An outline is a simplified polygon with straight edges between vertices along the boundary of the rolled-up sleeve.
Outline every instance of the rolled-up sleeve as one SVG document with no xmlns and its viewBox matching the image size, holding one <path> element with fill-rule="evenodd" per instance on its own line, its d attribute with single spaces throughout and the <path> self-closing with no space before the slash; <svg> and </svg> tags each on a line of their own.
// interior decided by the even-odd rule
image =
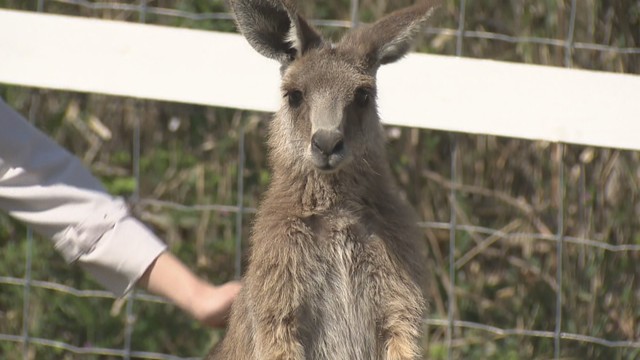
<svg viewBox="0 0 640 360">
<path fill-rule="evenodd" d="M 77 262 L 89 272 L 106 288 L 118 295 L 122 295 L 132 288 L 152 262 L 167 248 L 147 227 L 131 216 L 123 200 L 109 195 L 101 184 L 78 159 L 30 124 L 0 99 L 0 208 L 13 217 L 31 226 L 38 233 L 53 240 L 55 247 L 67 262 Z"/>
</svg>

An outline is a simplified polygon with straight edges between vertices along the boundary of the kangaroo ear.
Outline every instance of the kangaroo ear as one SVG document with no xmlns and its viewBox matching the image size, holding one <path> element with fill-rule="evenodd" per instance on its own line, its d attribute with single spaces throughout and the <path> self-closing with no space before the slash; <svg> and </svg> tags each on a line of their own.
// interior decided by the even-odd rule
<svg viewBox="0 0 640 360">
<path fill-rule="evenodd" d="M 422 28 L 433 11 L 439 4 L 439 0 L 422 0 L 410 7 L 396 11 L 384 17 L 371 25 L 361 27 L 347 34 L 342 40 L 339 47 L 356 51 L 358 57 L 363 61 L 365 66 L 374 71 L 381 65 L 397 61 L 409 52 L 413 44 L 414 37 Z"/>
<path fill-rule="evenodd" d="M 230 0 L 230 5 L 236 17 L 236 21 L 239 29 L 254 49 L 264 56 L 277 60 L 282 64 L 286 65 L 310 49 L 321 45 L 322 37 L 298 13 L 294 0 Z"/>
</svg>

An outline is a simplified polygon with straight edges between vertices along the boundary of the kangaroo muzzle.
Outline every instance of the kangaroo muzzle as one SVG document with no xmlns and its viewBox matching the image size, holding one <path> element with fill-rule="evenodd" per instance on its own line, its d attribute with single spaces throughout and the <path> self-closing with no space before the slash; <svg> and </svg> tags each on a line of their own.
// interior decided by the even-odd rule
<svg viewBox="0 0 640 360">
<path fill-rule="evenodd" d="M 342 132 L 335 130 L 323 130 L 325 129 L 316 131 L 312 136 L 311 141 L 311 147 L 312 161 L 317 168 L 323 171 L 330 171 L 337 170 L 344 159 L 347 151 Z"/>
</svg>

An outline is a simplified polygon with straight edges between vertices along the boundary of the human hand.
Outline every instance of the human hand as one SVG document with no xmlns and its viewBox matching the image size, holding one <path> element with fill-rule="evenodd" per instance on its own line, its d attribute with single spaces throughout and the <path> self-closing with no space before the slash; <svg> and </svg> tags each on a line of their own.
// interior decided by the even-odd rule
<svg viewBox="0 0 640 360">
<path fill-rule="evenodd" d="M 138 284 L 153 293 L 166 298 L 197 320 L 210 327 L 221 327 L 225 326 L 231 306 L 241 288 L 241 284 L 235 280 L 219 286 L 213 285 L 198 277 L 178 259 L 168 252 L 164 252 L 152 263 L 140 279 Z"/>
<path fill-rule="evenodd" d="M 241 288 L 241 283 L 236 281 L 231 281 L 219 286 L 215 286 L 203 281 L 199 283 L 193 294 L 189 311 L 194 318 L 204 324 L 211 327 L 218 328 L 226 326 L 231 306 L 238 294 Z"/>
</svg>

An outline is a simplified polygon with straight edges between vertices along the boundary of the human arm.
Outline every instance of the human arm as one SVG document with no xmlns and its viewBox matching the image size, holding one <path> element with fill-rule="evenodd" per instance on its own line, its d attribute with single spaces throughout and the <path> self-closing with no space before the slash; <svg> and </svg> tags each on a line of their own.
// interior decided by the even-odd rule
<svg viewBox="0 0 640 360">
<path fill-rule="evenodd" d="M 29 225 L 38 233 L 53 240 L 55 247 L 69 263 L 75 262 L 85 269 L 105 287 L 118 296 L 122 296 L 137 284 L 146 285 L 150 291 L 166 297 L 197 319 L 206 321 L 205 306 L 197 306 L 201 298 L 203 305 L 209 296 L 213 296 L 210 302 L 230 303 L 237 289 L 237 283 L 218 288 L 197 279 L 183 264 L 166 252 L 166 245 L 145 226 L 130 214 L 122 199 L 111 196 L 79 160 L 29 123 L 0 99 L 0 207 L 13 217 Z M 210 311 L 214 319 L 219 318 L 220 309 L 214 306 Z M 189 304 L 183 297 L 188 294 L 192 297 Z M 177 287 L 181 285 L 192 284 L 192 288 Z"/>
<path fill-rule="evenodd" d="M 80 160 L 33 126 L 0 100 L 0 208 L 11 216 L 32 227 L 36 233 L 52 240 L 55 247 L 69 263 L 75 262 L 84 268 L 106 288 L 119 296 L 130 290 L 148 267 L 166 248 L 162 241 L 140 222 L 130 215 L 123 200 L 110 195 L 96 178 L 92 176 Z"/>
</svg>

